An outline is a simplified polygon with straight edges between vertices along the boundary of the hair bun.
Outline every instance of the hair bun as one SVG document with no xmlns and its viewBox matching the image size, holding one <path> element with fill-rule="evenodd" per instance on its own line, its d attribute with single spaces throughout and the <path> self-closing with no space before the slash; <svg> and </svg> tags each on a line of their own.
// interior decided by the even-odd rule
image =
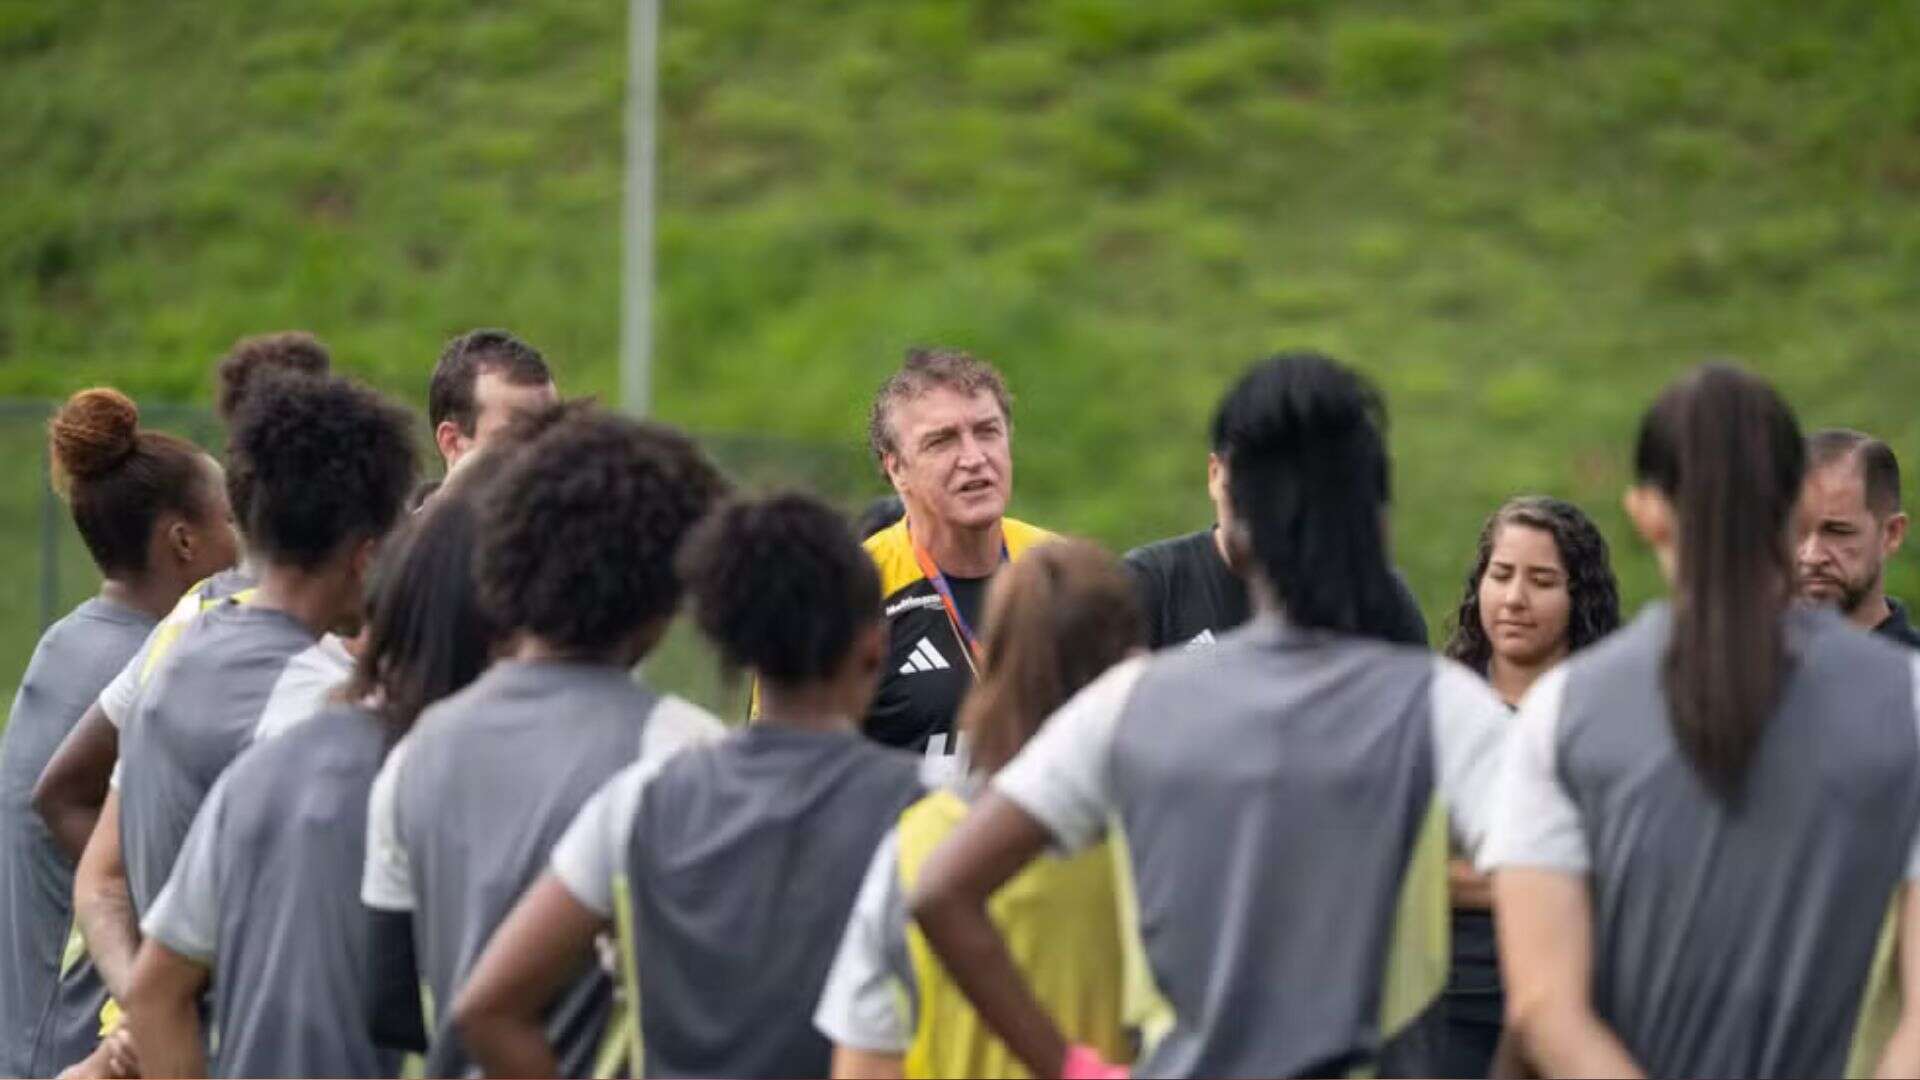
<svg viewBox="0 0 1920 1080">
<path fill-rule="evenodd" d="M 92 388 L 75 393 L 48 423 L 55 486 L 64 491 L 74 481 L 86 482 L 107 474 L 127 460 L 136 451 L 140 414 L 135 403 L 123 393 L 110 388 Z"/>
</svg>

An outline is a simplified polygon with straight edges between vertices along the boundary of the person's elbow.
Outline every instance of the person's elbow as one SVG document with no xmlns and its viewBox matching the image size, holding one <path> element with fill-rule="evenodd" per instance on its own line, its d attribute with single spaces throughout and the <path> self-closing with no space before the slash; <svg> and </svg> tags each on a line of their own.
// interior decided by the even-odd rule
<svg viewBox="0 0 1920 1080">
<path fill-rule="evenodd" d="M 198 982 L 187 977 L 188 968 L 196 965 L 154 941 L 148 940 L 137 953 L 129 979 L 124 1006 L 129 1017 L 147 1020 L 170 1020 L 196 1007 Z"/>
<path fill-rule="evenodd" d="M 1567 995 L 1555 992 L 1552 988 L 1529 986 L 1522 982 L 1511 982 L 1506 989 L 1504 1008 L 1505 1029 L 1520 1050 L 1530 1055 L 1541 1045 L 1543 1034 L 1553 1030 L 1558 1019 L 1580 1011 L 1582 1006 Z"/>
<path fill-rule="evenodd" d="M 912 920 L 923 925 L 929 921 L 939 922 L 942 916 L 956 909 L 959 900 L 958 891 L 948 883 L 924 877 L 914 885 L 907 898 L 907 911 Z"/>
<path fill-rule="evenodd" d="M 471 983 L 456 996 L 449 1017 L 450 1022 L 461 1041 L 484 1063 L 490 1035 L 500 1030 L 502 1025 L 512 1020 L 512 1013 L 499 1002 L 492 1000 L 483 992 L 475 992 L 476 988 Z"/>
<path fill-rule="evenodd" d="M 79 805 L 78 793 L 70 777 L 60 768 L 57 760 L 48 766 L 36 780 L 29 797 L 29 806 L 55 835 L 59 835 L 62 823 Z"/>
</svg>

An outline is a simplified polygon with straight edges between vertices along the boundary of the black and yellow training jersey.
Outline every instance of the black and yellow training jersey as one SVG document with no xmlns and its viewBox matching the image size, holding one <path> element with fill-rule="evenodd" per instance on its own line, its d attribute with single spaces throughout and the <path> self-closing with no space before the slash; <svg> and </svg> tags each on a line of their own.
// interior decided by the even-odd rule
<svg viewBox="0 0 1920 1080">
<path fill-rule="evenodd" d="M 960 705 L 973 680 L 973 660 L 936 587 L 921 569 L 904 519 L 867 539 L 864 544 L 880 572 L 891 652 L 873 705 L 862 727 L 875 741 L 937 756 L 955 752 L 954 726 Z M 984 633 L 984 580 L 948 579 L 962 613 L 977 634 Z M 1049 532 L 1008 517 L 1001 522 L 1008 558 L 1018 560 L 1033 545 L 1055 538 Z"/>
</svg>

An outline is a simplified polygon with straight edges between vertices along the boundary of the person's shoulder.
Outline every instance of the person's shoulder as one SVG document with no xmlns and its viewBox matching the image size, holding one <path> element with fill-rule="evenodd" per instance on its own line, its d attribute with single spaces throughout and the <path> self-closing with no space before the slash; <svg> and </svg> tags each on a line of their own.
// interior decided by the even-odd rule
<svg viewBox="0 0 1920 1080">
<path fill-rule="evenodd" d="M 484 712 L 487 699 L 491 696 L 490 679 L 493 671 L 483 673 L 471 683 L 429 705 L 420 713 L 408 734 L 401 742 L 409 746 L 434 743 L 444 740 L 458 740 L 460 731 L 469 717 Z"/>
<path fill-rule="evenodd" d="M 1855 662 L 1889 664 L 1910 668 L 1918 657 L 1907 637 L 1879 629 L 1864 630 L 1849 622 L 1837 612 L 1826 608 L 1795 608 L 1788 613 L 1789 648 L 1798 643 L 1800 651 L 1831 658 L 1830 662 Z"/>
<path fill-rule="evenodd" d="M 858 733 L 849 733 L 840 752 L 854 760 L 863 774 L 891 785 L 911 786 L 917 799 L 929 785 L 925 781 L 924 763 L 930 759 L 903 749 L 878 743 Z"/>
<path fill-rule="evenodd" d="M 863 540 L 863 547 L 872 559 L 881 578 L 883 596 L 889 596 L 924 579 L 924 575 L 914 555 L 905 518 Z"/>
<path fill-rule="evenodd" d="M 50 656 L 68 656 L 91 651 L 94 644 L 133 635 L 136 647 L 151 630 L 154 624 L 151 620 L 138 621 L 130 610 L 103 601 L 96 597 L 82 603 L 50 625 L 40 637 L 38 650 Z"/>
<path fill-rule="evenodd" d="M 1123 562 L 1133 569 L 1165 576 L 1169 570 L 1191 564 L 1201 556 L 1208 554 L 1207 549 L 1213 544 L 1212 529 L 1208 528 L 1141 544 L 1127 551 L 1123 557 Z"/>
<path fill-rule="evenodd" d="M 1003 517 L 1002 522 L 1002 534 L 1010 558 L 1019 558 L 1026 550 L 1049 541 L 1060 539 L 1059 534 L 1012 517 Z"/>
</svg>

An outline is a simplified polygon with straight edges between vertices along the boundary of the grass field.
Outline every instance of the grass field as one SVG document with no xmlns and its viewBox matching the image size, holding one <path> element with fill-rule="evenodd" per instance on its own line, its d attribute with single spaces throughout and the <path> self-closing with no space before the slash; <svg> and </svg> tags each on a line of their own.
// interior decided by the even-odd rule
<svg viewBox="0 0 1920 1080">
<path fill-rule="evenodd" d="M 1395 416 L 1398 554 L 1436 626 L 1453 601 L 1478 521 L 1504 495 L 1541 489 L 1593 508 L 1616 543 L 1630 601 L 1654 588 L 1652 562 L 1627 541 L 1617 507 L 1632 424 L 1650 393 L 1689 360 L 1741 356 L 1789 391 L 1807 423 L 1869 427 L 1920 461 L 1920 62 L 1920 6 L 1858 0 L 1812 5 L 1779 0 L 1426 0 L 1189 0 L 1176 4 L 1098 0 L 702 0 L 665 6 L 659 412 L 674 422 L 857 453 L 866 395 L 910 342 L 965 345 L 1003 365 L 1017 389 L 1018 513 L 1121 546 L 1202 523 L 1203 423 L 1228 377 L 1249 358 L 1280 347 L 1317 346 L 1357 362 L 1385 385 Z M 570 391 L 615 389 L 624 25 L 618 0 L 277 0 L 149 4 L 1 2 L 0 394 L 47 396 L 103 380 L 153 398 L 205 400 L 207 362 L 239 333 L 310 326 L 355 370 L 418 402 L 437 342 L 471 324 L 510 324 L 546 348 Z M 33 637 L 10 597 L 31 590 L 30 493 L 7 496 L 3 684 Z M 8 485 L 36 482 L 10 441 Z M 1910 558 L 1895 573 L 1897 591 L 1920 591 Z"/>
</svg>

